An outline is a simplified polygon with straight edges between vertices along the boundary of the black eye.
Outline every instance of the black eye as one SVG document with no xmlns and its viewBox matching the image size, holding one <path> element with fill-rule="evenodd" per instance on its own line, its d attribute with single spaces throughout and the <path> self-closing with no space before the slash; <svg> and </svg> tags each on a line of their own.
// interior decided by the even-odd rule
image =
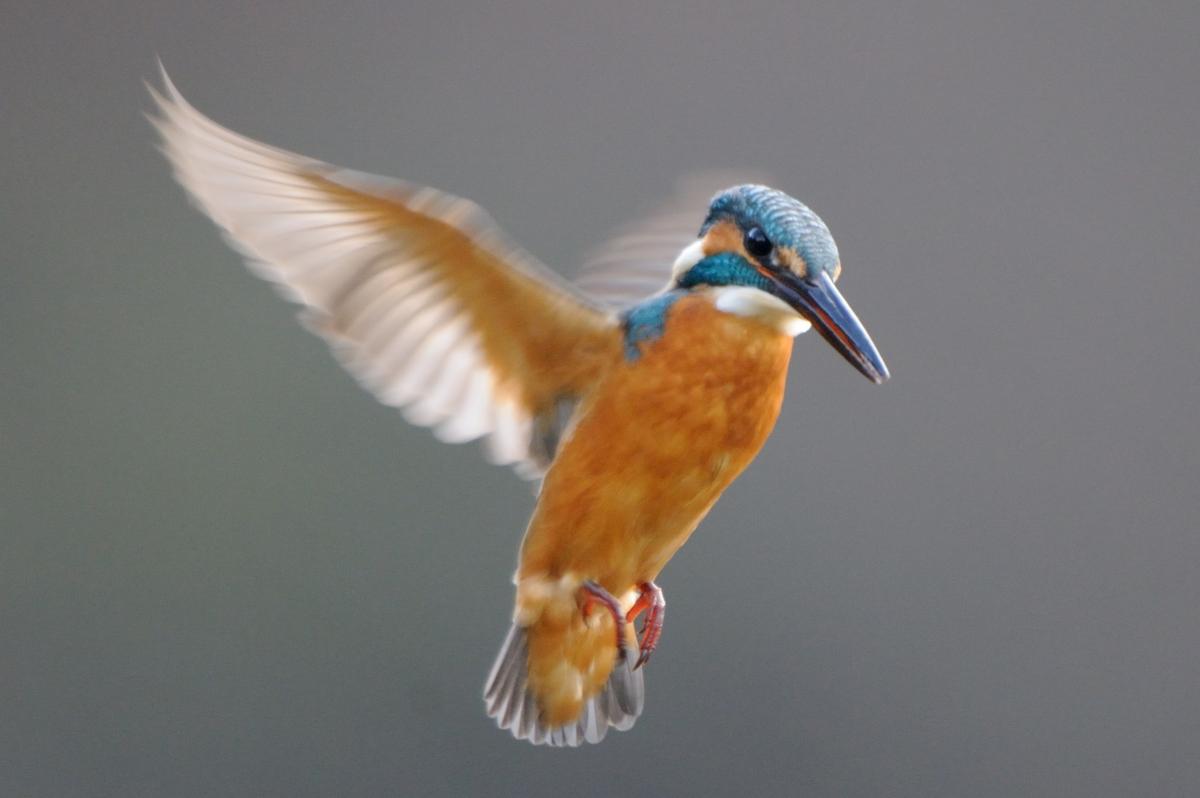
<svg viewBox="0 0 1200 798">
<path fill-rule="evenodd" d="M 746 231 L 744 238 L 744 246 L 748 253 L 755 257 L 761 258 L 770 254 L 773 248 L 772 244 L 760 227 L 755 226 Z"/>
</svg>

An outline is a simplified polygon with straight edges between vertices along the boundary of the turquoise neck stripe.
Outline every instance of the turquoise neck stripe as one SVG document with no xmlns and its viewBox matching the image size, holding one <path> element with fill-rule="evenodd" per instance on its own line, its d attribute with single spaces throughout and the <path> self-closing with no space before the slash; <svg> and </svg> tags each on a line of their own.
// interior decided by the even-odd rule
<svg viewBox="0 0 1200 798">
<path fill-rule="evenodd" d="M 622 318 L 624 334 L 624 353 L 627 360 L 636 362 L 642 354 L 642 346 L 654 342 L 662 336 L 665 329 L 666 317 L 671 307 L 691 289 L 706 286 L 748 286 L 769 292 L 769 281 L 740 255 L 726 252 L 710 256 L 698 262 L 679 278 L 677 287 L 665 293 L 651 297 L 626 311 Z"/>
</svg>

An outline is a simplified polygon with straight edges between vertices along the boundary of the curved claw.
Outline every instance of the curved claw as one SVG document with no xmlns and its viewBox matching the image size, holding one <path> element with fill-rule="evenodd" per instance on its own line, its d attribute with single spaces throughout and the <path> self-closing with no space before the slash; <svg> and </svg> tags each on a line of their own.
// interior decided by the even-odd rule
<svg viewBox="0 0 1200 798">
<path fill-rule="evenodd" d="M 661 588 L 653 582 L 645 582 L 639 585 L 639 596 L 626 616 L 626 620 L 632 622 L 644 609 L 646 613 L 642 626 L 642 634 L 639 646 L 640 650 L 638 659 L 634 666 L 635 670 L 647 663 L 656 648 L 661 635 L 665 619 L 665 599 Z"/>
</svg>

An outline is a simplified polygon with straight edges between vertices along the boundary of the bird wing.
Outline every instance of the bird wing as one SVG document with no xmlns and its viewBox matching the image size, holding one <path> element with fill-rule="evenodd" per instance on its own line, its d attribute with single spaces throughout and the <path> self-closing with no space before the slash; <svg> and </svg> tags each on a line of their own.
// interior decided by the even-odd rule
<svg viewBox="0 0 1200 798">
<path fill-rule="evenodd" d="M 576 287 L 592 299 L 614 309 L 625 309 L 668 287 L 672 274 L 672 265 L 683 248 L 695 241 L 703 219 L 703 214 L 713 196 L 725 188 L 747 182 L 770 183 L 765 175 L 755 172 L 727 170 L 711 170 L 692 174 L 680 180 L 672 196 L 645 215 L 617 229 L 605 243 L 591 251 L 575 281 Z"/>
<path fill-rule="evenodd" d="M 346 368 L 383 403 L 402 408 L 408 421 L 432 428 L 444 442 L 461 442 L 486 436 L 491 461 L 513 465 L 522 476 L 535 479 L 547 467 L 570 404 L 598 376 L 620 344 L 613 315 L 593 305 L 508 240 L 478 205 L 433 189 L 343 169 L 251 140 L 224 128 L 198 112 L 181 95 L 163 71 L 163 92 L 149 87 L 159 112 L 151 117 L 178 181 L 246 258 L 253 271 L 305 308 L 301 315 L 307 326 L 325 338 Z"/>
</svg>

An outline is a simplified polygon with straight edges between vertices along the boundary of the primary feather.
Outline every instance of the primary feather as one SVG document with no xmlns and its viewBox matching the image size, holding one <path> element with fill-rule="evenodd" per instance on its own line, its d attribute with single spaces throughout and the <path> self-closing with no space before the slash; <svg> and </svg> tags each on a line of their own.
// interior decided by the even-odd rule
<svg viewBox="0 0 1200 798">
<path fill-rule="evenodd" d="M 544 429 L 558 418 L 563 403 L 582 393 L 596 374 L 600 358 L 617 339 L 616 321 L 508 240 L 486 214 L 472 202 L 430 188 L 343 169 L 243 137 L 206 118 L 184 99 L 163 71 L 163 93 L 150 89 L 159 113 L 152 117 L 176 176 L 201 210 L 216 222 L 258 275 L 274 283 L 285 296 L 304 305 L 305 325 L 327 339 L 343 364 L 383 403 L 401 408 L 410 422 L 433 428 L 440 439 L 455 443 L 484 437 L 492 461 L 515 466 L 524 477 L 540 477 L 553 455 L 544 445 L 561 431 Z"/>
</svg>

